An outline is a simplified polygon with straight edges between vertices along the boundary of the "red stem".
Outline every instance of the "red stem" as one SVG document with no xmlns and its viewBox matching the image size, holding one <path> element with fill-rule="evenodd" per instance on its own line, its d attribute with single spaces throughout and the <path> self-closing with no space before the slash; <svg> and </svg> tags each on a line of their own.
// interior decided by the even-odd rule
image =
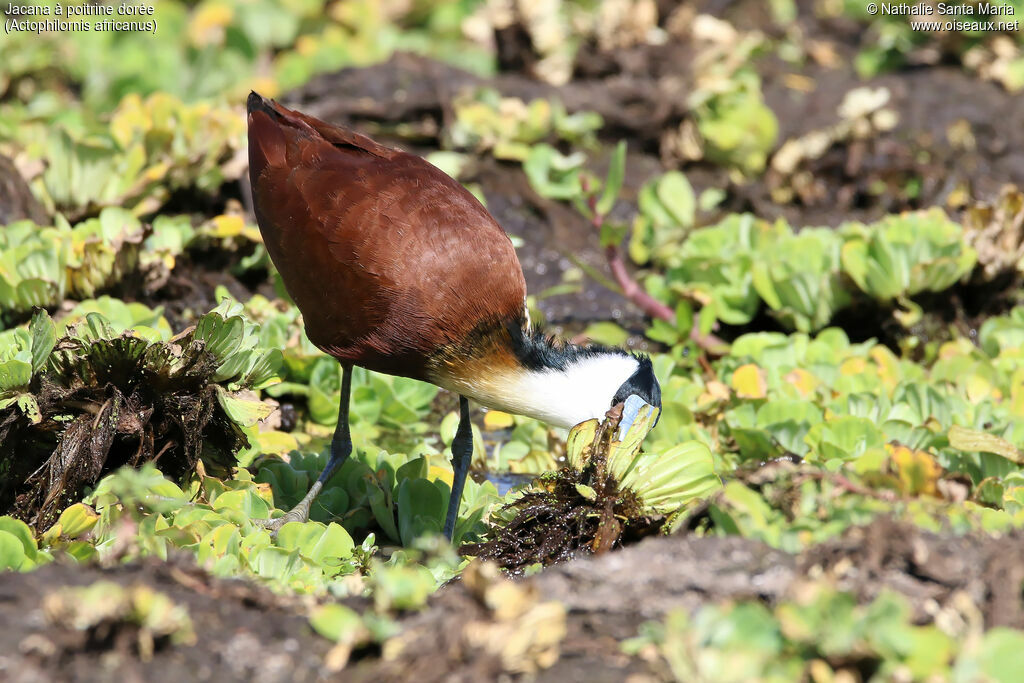
<svg viewBox="0 0 1024 683">
<path fill-rule="evenodd" d="M 612 273 L 624 296 L 651 317 L 663 320 L 674 325 L 676 318 L 673 310 L 654 298 L 632 278 L 627 269 L 618 244 L 605 246 L 606 259 Z M 700 347 L 710 352 L 720 353 L 722 348 L 726 346 L 724 341 L 713 335 L 701 335 L 695 321 L 689 337 Z M 583 191 L 587 194 L 587 205 L 591 212 L 591 222 L 595 229 L 600 233 L 605 217 L 597 211 L 597 195 L 590 193 L 589 180 L 584 176 L 581 183 Z"/>
<path fill-rule="evenodd" d="M 610 269 L 624 296 L 635 304 L 651 317 L 658 318 L 670 323 L 674 323 L 675 319 L 674 311 L 648 294 L 629 274 L 625 266 L 620 250 L 614 245 L 610 245 L 605 248 L 606 256 Z"/>
<path fill-rule="evenodd" d="M 652 297 L 629 275 L 619 249 L 618 245 L 608 245 L 605 249 L 606 257 L 610 269 L 624 296 L 644 311 L 648 315 L 674 324 L 675 318 L 674 311 Z M 597 211 L 597 197 L 595 193 L 590 193 L 589 180 L 584 176 L 582 180 L 582 189 L 587 195 L 587 204 L 592 214 L 591 219 L 592 224 L 600 233 L 605 217 Z"/>
</svg>

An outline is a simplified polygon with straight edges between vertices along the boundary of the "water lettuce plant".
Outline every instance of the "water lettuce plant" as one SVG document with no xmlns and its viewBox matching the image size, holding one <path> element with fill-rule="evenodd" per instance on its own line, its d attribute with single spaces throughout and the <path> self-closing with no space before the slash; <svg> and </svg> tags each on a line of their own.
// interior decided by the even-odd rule
<svg viewBox="0 0 1024 683">
<path fill-rule="evenodd" d="M 822 580 L 808 584 L 778 605 L 770 606 L 751 600 L 704 607 L 691 615 L 680 609 L 670 612 L 663 621 L 645 623 L 637 636 L 622 643 L 624 652 L 636 655 L 646 648 L 663 662 L 673 680 L 762 681 L 855 679 L 870 670 L 872 680 L 1012 680 L 1020 658 L 1012 654 L 1024 646 L 1024 639 L 1018 631 L 998 627 L 984 634 L 977 620 L 958 628 L 945 619 L 924 626 L 916 622 L 909 600 L 888 589 L 862 605 L 856 595 L 839 590 Z"/>
<path fill-rule="evenodd" d="M 180 478 L 190 475 L 201 457 L 210 471 L 225 474 L 235 465 L 235 453 L 246 441 L 241 427 L 253 425 L 269 413 L 270 407 L 239 392 L 264 387 L 276 381 L 280 350 L 258 348 L 254 326 L 238 315 L 228 303 L 199 318 L 195 327 L 168 341 L 153 337 L 159 332 L 116 331 L 99 313 L 90 312 L 55 343 L 55 326 L 44 311 L 37 313 L 28 329 L 7 336 L 3 406 L 0 410 L 0 463 L 4 481 L 0 494 L 3 507 L 41 529 L 49 526 L 61 509 L 80 499 L 84 489 L 121 464 L 137 464 L 159 457 L 169 473 Z"/>
<path fill-rule="evenodd" d="M 566 442 L 566 467 L 538 479 L 534 484 L 515 493 L 513 499 L 492 515 L 486 542 L 462 546 L 460 553 L 494 560 L 511 569 L 522 569 L 536 563 L 545 565 L 567 559 L 577 552 L 604 552 L 621 543 L 624 537 L 633 539 L 671 527 L 672 516 L 679 514 L 688 503 L 711 494 L 722 485 L 715 472 L 713 456 L 704 444 L 688 441 L 661 453 L 641 451 L 642 442 L 657 420 L 659 410 L 631 396 L 624 406 L 615 407 L 604 421 L 592 419 L 573 427 Z"/>
<path fill-rule="evenodd" d="M 778 248 L 762 249 L 752 267 L 753 286 L 774 317 L 787 328 L 806 332 L 824 328 L 837 312 L 849 305 L 851 297 L 843 285 L 839 270 L 841 243 L 828 228 L 807 228 L 794 235 L 788 232 L 788 226 L 776 222 L 775 228 L 780 235 Z"/>
<path fill-rule="evenodd" d="M 785 328 L 811 332 L 827 326 L 839 311 L 855 304 L 905 308 L 893 312 L 898 321 L 908 327 L 920 320 L 921 310 L 912 298 L 923 293 L 945 291 L 969 275 L 977 263 L 976 251 L 967 243 L 965 230 L 938 209 L 889 216 L 874 224 L 846 223 L 837 230 L 807 227 L 798 232 L 781 220 L 771 223 L 746 215 L 729 215 L 717 224 L 682 233 L 680 223 L 655 217 L 664 212 L 662 207 L 652 210 L 649 199 L 647 211 L 653 216 L 640 222 L 642 229 L 630 247 L 637 257 L 652 257 L 652 264 L 664 271 L 647 277 L 647 290 L 670 305 L 683 301 L 699 304 L 702 330 L 707 331 L 715 320 L 732 325 L 748 325 L 763 305 Z M 678 185 L 686 207 L 692 191 Z M 678 246 L 671 243 L 671 235 L 686 235 Z"/>
<path fill-rule="evenodd" d="M 128 211 L 118 208 L 106 208 L 97 216 L 72 226 L 59 215 L 54 227 L 37 226 L 30 221 L 19 221 L 5 227 L 0 233 L 0 310 L 8 321 L 38 306 L 49 307 L 55 306 L 69 296 L 79 299 L 90 298 L 137 269 L 146 232 L 142 224 Z"/>
<path fill-rule="evenodd" d="M 40 195 L 49 208 L 78 219 L 103 207 L 119 206 L 139 215 L 151 213 L 160 207 L 175 189 L 193 187 L 204 192 L 214 191 L 226 180 L 237 179 L 245 168 L 239 155 L 244 145 L 244 120 L 230 109 L 213 107 L 204 103 L 191 105 L 165 93 L 157 93 L 144 98 L 136 94 L 126 96 L 114 112 L 107 128 L 88 136 L 68 130 L 53 131 L 50 127 L 37 124 L 26 125 L 17 135 L 30 154 L 45 156 L 49 164 L 41 178 Z"/>
<path fill-rule="evenodd" d="M 594 140 L 595 133 L 603 125 L 599 114 L 585 111 L 569 114 L 558 99 L 535 99 L 528 102 L 512 97 L 502 97 L 495 89 L 481 88 L 455 99 L 454 106 L 455 121 L 448 133 L 456 149 L 471 149 L 490 152 L 495 158 L 525 162 L 537 143 L 562 141 L 586 145 Z"/>
<path fill-rule="evenodd" d="M 704 158 L 737 171 L 742 175 L 758 175 L 765 169 L 768 155 L 776 143 L 779 125 L 774 112 L 764 103 L 759 75 L 752 65 L 753 58 L 765 45 L 764 37 L 759 32 L 738 32 L 730 24 L 703 13 L 693 23 L 691 30 L 703 48 L 693 61 L 694 87 L 687 100 L 693 116 L 692 131 L 700 142 L 680 144 L 682 156 Z M 683 140 L 690 136 L 683 132 Z"/>
<path fill-rule="evenodd" d="M 451 479 L 451 473 L 443 454 L 410 456 L 402 453 L 389 453 L 378 448 L 359 449 L 326 485 L 311 510 L 311 519 L 342 524 L 355 538 L 371 533 L 385 542 L 411 546 L 416 538 L 439 534 L 444 522 Z M 285 510 L 302 498 L 326 461 L 326 453 L 291 452 L 287 459 L 269 458 L 257 463 L 256 481 L 270 485 L 276 508 Z M 498 498 L 494 485 L 488 482 L 479 485 L 471 480 L 467 483 L 454 536 L 457 540 L 482 532 L 481 522 Z"/>
<path fill-rule="evenodd" d="M 882 301 L 905 300 L 921 292 L 939 292 L 948 288 L 972 270 L 976 262 L 976 252 L 965 243 L 963 227 L 947 218 L 942 209 L 936 209 L 888 217 L 870 227 L 855 223 L 845 224 L 842 230 L 845 242 L 842 248 L 843 269 L 863 292 Z"/>
</svg>

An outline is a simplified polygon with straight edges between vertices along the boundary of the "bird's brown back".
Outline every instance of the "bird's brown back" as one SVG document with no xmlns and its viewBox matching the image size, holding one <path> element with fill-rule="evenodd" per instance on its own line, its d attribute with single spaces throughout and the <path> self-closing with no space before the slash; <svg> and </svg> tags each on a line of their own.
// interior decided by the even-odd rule
<svg viewBox="0 0 1024 683">
<path fill-rule="evenodd" d="M 341 361 L 388 373 L 428 380 L 427 360 L 441 348 L 459 344 L 482 325 L 499 325 L 522 318 L 525 294 L 523 273 L 509 238 L 481 204 L 456 181 L 421 158 L 384 147 L 366 137 L 291 110 L 253 94 L 249 98 L 249 143 L 250 173 L 256 216 L 269 253 L 303 315 L 309 340 Z"/>
</svg>

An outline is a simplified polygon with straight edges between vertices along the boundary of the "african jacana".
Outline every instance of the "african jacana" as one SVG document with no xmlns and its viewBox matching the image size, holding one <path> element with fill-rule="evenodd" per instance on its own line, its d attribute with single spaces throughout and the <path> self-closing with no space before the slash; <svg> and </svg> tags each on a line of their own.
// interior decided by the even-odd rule
<svg viewBox="0 0 1024 683">
<path fill-rule="evenodd" d="M 341 362 L 343 375 L 339 415 L 328 464 L 303 500 L 285 516 L 268 523 L 274 530 L 289 521 L 307 519 L 311 502 L 352 450 L 347 418 L 352 366 L 429 382 L 460 395 L 460 422 L 452 446 L 454 477 L 443 533 L 451 539 L 472 453 L 468 398 L 494 409 L 533 417 L 562 428 L 599 416 L 632 394 L 660 408 L 660 388 L 649 359 L 619 349 L 565 344 L 531 330 L 525 306 L 526 288 L 523 273 L 510 239 L 483 206 L 462 185 L 420 157 L 382 146 L 365 136 L 288 109 L 253 92 L 247 99 L 250 175 L 256 217 L 268 251 L 303 318 L 309 341 Z"/>
</svg>

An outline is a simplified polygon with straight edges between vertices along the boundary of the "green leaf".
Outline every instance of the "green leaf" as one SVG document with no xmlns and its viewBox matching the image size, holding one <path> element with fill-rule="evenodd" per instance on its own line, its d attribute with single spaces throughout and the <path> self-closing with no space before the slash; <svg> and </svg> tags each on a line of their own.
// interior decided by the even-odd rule
<svg viewBox="0 0 1024 683">
<path fill-rule="evenodd" d="M 0 362 L 0 393 L 3 393 L 28 386 L 31 381 L 32 373 L 32 364 L 27 361 L 13 359 L 4 362 Z"/>
<path fill-rule="evenodd" d="M 330 565 L 337 564 L 339 560 L 347 559 L 352 556 L 355 545 L 351 536 L 341 525 L 331 522 L 314 545 L 307 552 L 308 557 L 322 565 Z"/>
<path fill-rule="evenodd" d="M 0 529 L 0 570 L 6 569 L 19 570 L 30 568 L 32 564 L 27 555 L 20 539 L 10 532 Z"/>
<path fill-rule="evenodd" d="M 35 565 L 39 553 L 33 532 L 24 522 L 8 516 L 2 516 L 0 520 L 0 569 L 10 569 L 21 570 L 30 568 Z"/>
<path fill-rule="evenodd" d="M 32 368 L 33 372 L 39 372 L 45 364 L 56 342 L 56 326 L 46 311 L 41 309 L 35 312 L 30 322 L 29 327 L 31 338 Z"/>
<path fill-rule="evenodd" d="M 620 485 L 634 491 L 647 509 L 660 514 L 665 514 L 673 512 L 692 500 L 709 496 L 723 485 L 715 473 L 713 456 L 707 446 L 699 442 L 691 441 L 677 445 L 659 454 L 641 454 L 627 475 L 621 479 Z"/>
<path fill-rule="evenodd" d="M 546 198 L 567 200 L 579 196 L 582 191 L 578 170 L 585 158 L 580 152 L 566 157 L 545 142 L 533 146 L 522 167 L 532 187 L 537 193 Z"/>
<path fill-rule="evenodd" d="M 289 551 L 279 547 L 270 546 L 258 550 L 250 561 L 250 565 L 256 573 L 263 577 L 285 581 L 301 566 L 298 550 Z"/>
<path fill-rule="evenodd" d="M 596 205 L 597 215 L 606 216 L 612 209 L 621 189 L 624 180 L 627 145 L 626 141 L 622 140 L 617 145 L 609 161 L 609 168 L 602 194 Z"/>
<path fill-rule="evenodd" d="M 417 537 L 429 534 L 438 534 L 442 530 L 447 510 L 447 499 L 435 483 L 425 479 L 405 479 L 399 487 L 397 498 L 398 524 L 399 536 L 403 545 L 410 546 Z"/>
<path fill-rule="evenodd" d="M 253 426 L 270 415 L 273 411 L 273 406 L 262 401 L 237 398 L 233 396 L 221 386 L 217 385 L 217 393 L 218 403 L 231 420 L 242 426 L 248 427 Z"/>
<path fill-rule="evenodd" d="M 354 643 L 365 637 L 368 633 L 361 616 L 349 607 L 336 603 L 331 603 L 315 607 L 310 617 L 310 624 L 317 633 L 331 641 L 343 643 Z"/>
<path fill-rule="evenodd" d="M 600 344 L 611 346 L 622 346 L 628 339 L 629 333 L 619 325 L 613 322 L 604 321 L 589 324 L 583 333 L 588 338 Z"/>
<path fill-rule="evenodd" d="M 692 187 L 685 175 L 677 171 L 670 171 L 661 177 L 656 186 L 657 197 L 671 216 L 675 224 L 690 229 L 695 223 L 696 203 L 696 197 Z"/>
<path fill-rule="evenodd" d="M 31 394 L 23 393 L 17 397 L 17 404 L 19 409 L 29 420 L 33 424 L 39 424 L 43 418 L 37 401 Z"/>
<path fill-rule="evenodd" d="M 76 503 L 63 511 L 57 521 L 43 536 L 44 542 L 54 542 L 61 538 L 68 539 L 73 539 L 83 535 L 93 529 L 101 517 L 89 507 L 82 503 Z"/>
<path fill-rule="evenodd" d="M 1024 636 L 1019 631 L 1003 627 L 995 627 L 985 633 L 976 651 L 964 656 L 957 662 L 956 671 L 959 675 L 956 680 L 974 680 L 1013 681 L 1019 677 L 1020 671 L 1024 669 Z"/>
<path fill-rule="evenodd" d="M 213 510 L 238 510 L 250 519 L 263 519 L 269 517 L 270 511 L 266 502 L 251 490 L 237 490 L 224 492 L 216 497 L 212 504 Z"/>
<path fill-rule="evenodd" d="M 973 452 L 984 452 L 997 454 L 1017 464 L 1024 464 L 1024 456 L 1021 451 L 1004 439 L 981 431 L 966 428 L 959 425 L 952 425 L 949 430 L 948 435 L 950 446 L 962 451 Z"/>
</svg>

